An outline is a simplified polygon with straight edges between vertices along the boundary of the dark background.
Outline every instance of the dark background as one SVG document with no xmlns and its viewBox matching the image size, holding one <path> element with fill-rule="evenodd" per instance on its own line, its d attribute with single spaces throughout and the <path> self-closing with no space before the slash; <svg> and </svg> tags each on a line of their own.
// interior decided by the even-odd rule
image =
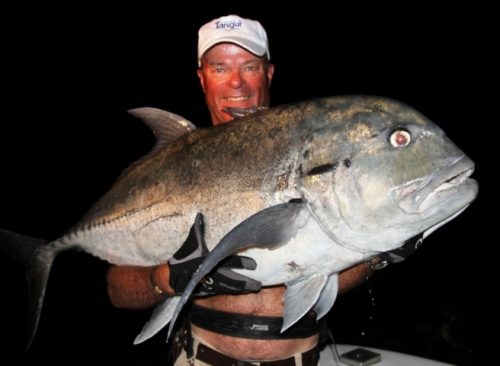
<svg viewBox="0 0 500 366">
<path fill-rule="evenodd" d="M 395 98 L 412 105 L 442 127 L 450 138 L 476 162 L 475 178 L 480 182 L 479 198 L 460 216 L 430 236 L 418 252 L 402 264 L 391 265 L 358 288 L 339 298 L 329 316 L 329 325 L 337 342 L 391 349 L 460 365 L 472 365 L 495 360 L 498 325 L 498 240 L 496 236 L 499 199 L 496 179 L 498 152 L 498 76 L 493 51 L 499 46 L 489 15 L 492 9 L 463 7 L 440 9 L 420 5 L 403 8 L 366 7 L 356 3 L 348 10 L 333 3 L 319 6 L 314 2 L 272 11 L 255 3 L 243 7 L 219 3 L 201 7 L 194 4 L 175 4 L 186 9 L 174 10 L 146 6 L 105 9 L 101 7 L 49 8 L 26 7 L 3 9 L 7 21 L 1 25 L 2 57 L 0 152 L 0 227 L 51 240 L 75 223 L 108 188 L 123 169 L 150 149 L 155 140 L 147 128 L 126 113 L 127 109 L 150 105 L 180 114 L 202 127 L 210 123 L 195 73 L 197 28 L 212 18 L 233 13 L 260 20 L 269 34 L 272 61 L 277 65 L 272 88 L 272 105 L 338 94 L 354 93 L 373 94 Z M 144 344 L 132 347 L 132 342 L 150 313 L 113 309 L 107 297 L 105 283 L 107 264 L 85 253 L 72 252 L 59 255 L 51 273 L 39 330 L 31 350 L 24 352 L 26 337 L 26 283 L 23 267 L 0 252 L 0 329 L 4 339 L 0 346 L 0 365 L 49 363 L 55 365 L 101 362 L 114 365 L 161 365 L 167 351 L 164 332 Z"/>
</svg>

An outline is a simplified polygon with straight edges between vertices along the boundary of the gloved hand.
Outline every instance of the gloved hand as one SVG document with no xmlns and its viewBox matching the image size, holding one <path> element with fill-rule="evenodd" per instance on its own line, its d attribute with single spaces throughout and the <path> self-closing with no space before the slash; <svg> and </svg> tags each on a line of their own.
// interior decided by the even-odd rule
<svg viewBox="0 0 500 366">
<path fill-rule="evenodd" d="M 400 262 L 404 260 L 415 252 L 419 248 L 422 243 L 424 239 L 424 233 L 420 233 L 409 239 L 407 239 L 401 247 L 394 249 L 390 251 L 381 253 L 376 256 L 380 259 L 376 261 L 370 261 L 370 268 L 373 270 L 379 270 L 384 268 L 391 263 L 396 263 Z"/>
<path fill-rule="evenodd" d="M 256 268 L 256 263 L 252 258 L 241 256 L 230 256 L 219 264 L 212 272 L 201 281 L 196 290 L 195 295 L 205 295 L 225 293 L 235 294 L 259 291 L 261 287 L 261 283 L 252 279 L 234 272 L 230 269 L 245 269 L 252 270 Z M 186 240 L 169 262 L 170 268 L 170 286 L 174 289 L 176 294 L 182 294 L 193 274 L 198 268 L 208 253 L 208 250 L 204 241 L 203 218 L 201 214 L 198 214 Z"/>
</svg>

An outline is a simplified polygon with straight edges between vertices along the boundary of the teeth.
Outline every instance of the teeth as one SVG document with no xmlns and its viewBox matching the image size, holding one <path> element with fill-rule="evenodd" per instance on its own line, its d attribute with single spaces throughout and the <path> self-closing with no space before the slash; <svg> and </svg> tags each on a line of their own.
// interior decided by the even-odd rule
<svg viewBox="0 0 500 366">
<path fill-rule="evenodd" d="M 243 97 L 228 97 L 224 98 L 228 101 L 233 102 L 239 102 L 246 101 L 250 99 L 250 97 L 245 97 L 241 96 Z"/>
</svg>

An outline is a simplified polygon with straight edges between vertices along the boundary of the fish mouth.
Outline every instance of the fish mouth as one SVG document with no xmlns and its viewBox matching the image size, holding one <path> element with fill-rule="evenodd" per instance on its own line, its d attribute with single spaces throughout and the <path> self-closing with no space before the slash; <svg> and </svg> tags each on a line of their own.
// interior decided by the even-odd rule
<svg viewBox="0 0 500 366">
<path fill-rule="evenodd" d="M 411 214 L 417 214 L 426 212 L 432 208 L 439 207 L 449 203 L 458 210 L 466 206 L 476 197 L 477 191 L 477 182 L 473 179 L 469 178 L 474 171 L 474 163 L 467 156 L 462 155 L 444 168 L 437 171 L 428 176 L 424 177 L 408 182 L 401 187 L 394 189 L 391 194 L 393 199 L 404 212 Z"/>
</svg>

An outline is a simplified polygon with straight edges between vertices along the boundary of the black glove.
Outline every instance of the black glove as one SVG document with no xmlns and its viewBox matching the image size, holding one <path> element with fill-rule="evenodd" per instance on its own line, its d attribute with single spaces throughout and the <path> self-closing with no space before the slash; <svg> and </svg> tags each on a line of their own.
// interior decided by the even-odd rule
<svg viewBox="0 0 500 366">
<path fill-rule="evenodd" d="M 370 263 L 370 268 L 373 270 L 379 270 L 384 268 L 391 263 L 397 263 L 403 261 L 415 252 L 419 248 L 423 241 L 424 237 L 424 233 L 421 233 L 411 238 L 406 240 L 402 246 L 393 250 L 386 252 L 381 253 L 377 256 L 381 259 L 379 262 Z"/>
<path fill-rule="evenodd" d="M 259 291 L 261 287 L 261 283 L 245 276 L 235 273 L 230 269 L 245 269 L 252 270 L 256 268 L 256 263 L 252 258 L 241 256 L 231 256 L 222 262 L 208 275 L 200 283 L 195 291 L 195 295 L 205 295 L 225 293 L 236 294 L 255 291 Z M 203 222 L 202 214 L 198 214 L 186 240 L 169 262 L 170 268 L 170 286 L 174 289 L 176 294 L 182 294 L 193 274 L 198 268 L 208 253 L 208 250 L 204 241 Z"/>
</svg>

